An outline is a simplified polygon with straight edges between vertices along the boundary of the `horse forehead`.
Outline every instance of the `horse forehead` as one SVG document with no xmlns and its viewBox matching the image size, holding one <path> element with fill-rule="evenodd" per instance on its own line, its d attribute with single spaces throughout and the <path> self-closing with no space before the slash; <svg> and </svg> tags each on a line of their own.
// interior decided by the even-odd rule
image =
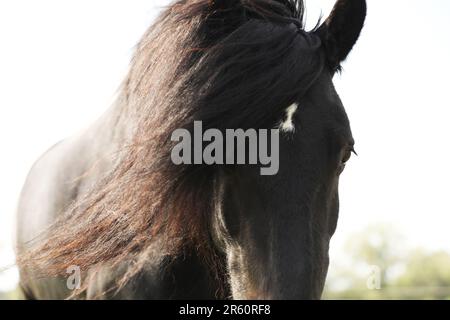
<svg viewBox="0 0 450 320">
<path fill-rule="evenodd" d="M 329 116 L 335 118 L 335 120 L 343 125 L 348 125 L 348 120 L 346 111 L 343 103 L 334 85 L 332 77 L 329 73 L 325 71 L 321 75 L 316 82 L 312 85 L 307 94 L 307 98 L 312 102 L 314 110 L 321 112 L 321 116 Z"/>
</svg>

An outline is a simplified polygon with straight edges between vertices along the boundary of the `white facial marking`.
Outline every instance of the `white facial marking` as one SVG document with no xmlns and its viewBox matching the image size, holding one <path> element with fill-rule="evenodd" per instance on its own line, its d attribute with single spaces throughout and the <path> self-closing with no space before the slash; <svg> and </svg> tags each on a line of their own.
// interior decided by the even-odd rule
<svg viewBox="0 0 450 320">
<path fill-rule="evenodd" d="M 293 118 L 295 114 L 298 109 L 298 104 L 296 103 L 294 103 L 286 109 L 286 120 L 280 123 L 280 130 L 284 132 L 295 132 L 295 126 L 293 122 Z"/>
</svg>

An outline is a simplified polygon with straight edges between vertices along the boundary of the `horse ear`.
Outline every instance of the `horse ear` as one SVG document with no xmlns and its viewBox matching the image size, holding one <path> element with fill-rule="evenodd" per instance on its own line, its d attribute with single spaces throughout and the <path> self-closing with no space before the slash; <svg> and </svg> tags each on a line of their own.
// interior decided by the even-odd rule
<svg viewBox="0 0 450 320">
<path fill-rule="evenodd" d="M 326 51 L 328 60 L 332 69 L 336 69 L 342 61 L 346 59 L 351 50 L 358 39 L 364 24 L 367 9 L 365 0 L 338 0 L 333 9 L 332 12 L 317 32 L 321 38 Z"/>
</svg>

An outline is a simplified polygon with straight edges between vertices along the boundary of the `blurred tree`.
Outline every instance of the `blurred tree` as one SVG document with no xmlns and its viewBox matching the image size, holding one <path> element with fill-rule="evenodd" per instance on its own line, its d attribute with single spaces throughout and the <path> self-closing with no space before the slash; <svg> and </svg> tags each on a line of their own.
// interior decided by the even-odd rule
<svg viewBox="0 0 450 320">
<path fill-rule="evenodd" d="M 374 267 L 378 268 L 379 272 L 381 287 L 386 287 L 389 282 L 390 271 L 397 267 L 401 262 L 405 254 L 404 252 L 405 248 L 403 235 L 402 237 L 392 226 L 380 224 L 369 227 L 362 232 L 354 235 L 350 237 L 346 244 L 346 249 L 351 259 L 357 264 L 363 264 L 370 267 L 370 272 L 374 272 Z"/>
<path fill-rule="evenodd" d="M 376 225 L 350 237 L 345 247 L 347 251 L 345 262 L 331 268 L 324 296 L 325 299 L 450 299 L 450 254 L 446 252 L 428 252 L 423 249 L 409 250 L 405 244 L 405 239 L 392 227 L 384 225 Z M 370 285 L 377 282 L 377 275 L 379 279 L 379 290 Z"/>
<path fill-rule="evenodd" d="M 442 252 L 428 253 L 423 250 L 416 250 L 410 254 L 407 263 L 407 267 L 404 273 L 395 280 L 395 285 L 406 290 L 403 291 L 417 292 L 422 295 L 422 298 L 431 299 L 450 299 L 450 255 L 446 252 Z"/>
</svg>

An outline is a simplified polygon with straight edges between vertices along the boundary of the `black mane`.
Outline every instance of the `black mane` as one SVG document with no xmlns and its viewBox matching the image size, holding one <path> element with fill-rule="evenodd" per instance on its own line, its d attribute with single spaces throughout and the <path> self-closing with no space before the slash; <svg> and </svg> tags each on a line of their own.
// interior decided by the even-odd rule
<svg viewBox="0 0 450 320">
<path fill-rule="evenodd" d="M 312 32 L 306 32 L 304 28 L 304 2 L 296 0 L 220 1 L 215 0 L 205 12 L 200 13 L 202 20 L 188 42 L 190 47 L 196 49 L 182 57 L 185 63 L 180 64 L 179 77 L 185 77 L 185 85 L 180 93 L 184 95 L 184 105 L 189 98 L 193 107 L 191 117 L 185 118 L 189 124 L 194 120 L 202 120 L 207 127 L 224 128 L 245 128 L 272 127 L 281 111 L 299 98 L 322 70 L 324 63 L 320 50 L 321 40 Z M 188 11 L 180 17 L 192 19 L 193 12 Z"/>
</svg>

